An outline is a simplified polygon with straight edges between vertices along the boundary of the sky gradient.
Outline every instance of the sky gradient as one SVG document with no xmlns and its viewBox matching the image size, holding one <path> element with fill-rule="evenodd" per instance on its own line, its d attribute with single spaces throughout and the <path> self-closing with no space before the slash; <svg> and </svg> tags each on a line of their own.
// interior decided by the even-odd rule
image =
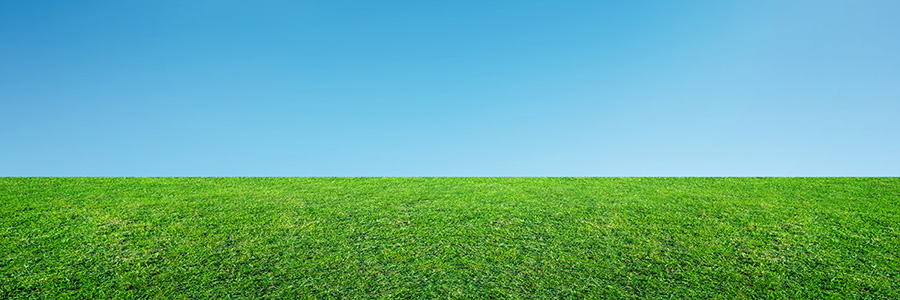
<svg viewBox="0 0 900 300">
<path fill-rule="evenodd" d="M 0 176 L 900 176 L 900 0 L 804 1 L 86 1 L 0 1 Z"/>
</svg>

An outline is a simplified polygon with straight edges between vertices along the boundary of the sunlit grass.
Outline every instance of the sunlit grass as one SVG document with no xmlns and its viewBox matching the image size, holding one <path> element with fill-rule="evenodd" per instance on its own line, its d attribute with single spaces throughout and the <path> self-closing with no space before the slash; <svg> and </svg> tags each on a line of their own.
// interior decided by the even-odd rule
<svg viewBox="0 0 900 300">
<path fill-rule="evenodd" d="M 285 298 L 585 298 L 869 298 L 900 299 L 900 178 L 0 178 L 0 298 Z"/>
</svg>

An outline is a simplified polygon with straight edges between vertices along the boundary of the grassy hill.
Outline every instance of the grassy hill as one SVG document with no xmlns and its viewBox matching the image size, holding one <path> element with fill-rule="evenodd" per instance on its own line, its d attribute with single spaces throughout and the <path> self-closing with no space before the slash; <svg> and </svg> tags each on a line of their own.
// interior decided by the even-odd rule
<svg viewBox="0 0 900 300">
<path fill-rule="evenodd" d="M 0 178 L 0 298 L 298 298 L 767 298 L 869 298 L 900 299 L 900 178 Z"/>
</svg>

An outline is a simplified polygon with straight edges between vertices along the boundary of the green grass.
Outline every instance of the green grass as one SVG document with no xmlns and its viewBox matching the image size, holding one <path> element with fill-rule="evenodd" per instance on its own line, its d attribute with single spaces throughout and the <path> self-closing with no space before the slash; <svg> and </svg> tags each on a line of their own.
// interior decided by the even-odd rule
<svg viewBox="0 0 900 300">
<path fill-rule="evenodd" d="M 375 298 L 816 298 L 865 298 L 900 299 L 900 178 L 0 178 L 0 298 Z"/>
</svg>

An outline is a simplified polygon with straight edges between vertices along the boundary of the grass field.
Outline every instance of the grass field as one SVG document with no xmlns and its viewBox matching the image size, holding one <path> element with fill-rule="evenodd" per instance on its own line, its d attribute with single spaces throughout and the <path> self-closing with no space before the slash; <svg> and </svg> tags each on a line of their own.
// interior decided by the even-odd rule
<svg viewBox="0 0 900 300">
<path fill-rule="evenodd" d="M 858 298 L 900 299 L 900 178 L 0 178 L 0 298 L 353 298 Z"/>
</svg>

